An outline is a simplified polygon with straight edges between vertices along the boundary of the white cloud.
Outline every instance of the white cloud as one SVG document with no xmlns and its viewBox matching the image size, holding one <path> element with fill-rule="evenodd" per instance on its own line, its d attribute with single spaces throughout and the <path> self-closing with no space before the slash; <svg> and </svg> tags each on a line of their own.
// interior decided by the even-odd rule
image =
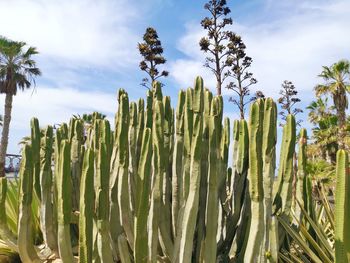
<svg viewBox="0 0 350 263">
<path fill-rule="evenodd" d="M 89 0 L 63 0 L 59 1 L 51 0 L 16 0 L 10 1 L 4 0 L 0 0 L 0 34 L 15 40 L 24 40 L 29 44 L 37 47 L 41 54 L 46 59 L 52 59 L 72 68 L 72 64 L 89 67 L 90 66 L 123 67 L 137 62 L 137 53 L 136 44 L 138 39 L 136 35 L 129 27 L 138 16 L 135 8 L 131 8 L 130 2 L 123 0 L 114 1 L 106 0 L 97 1 Z"/>
<path fill-rule="evenodd" d="M 286 79 L 292 81 L 301 92 L 302 99 L 309 101 L 308 97 L 303 97 L 311 94 L 313 87 L 320 80 L 316 78 L 324 65 L 329 65 L 343 58 L 350 59 L 350 36 L 348 32 L 350 24 L 350 17 L 347 12 L 350 8 L 350 2 L 345 0 L 329 1 L 318 1 L 308 0 L 297 6 L 293 0 L 279 5 L 277 1 L 273 1 L 276 5 L 269 3 L 265 6 L 265 13 L 261 14 L 262 20 L 268 14 L 274 13 L 270 21 L 261 22 L 248 26 L 244 24 L 235 24 L 232 29 L 240 34 L 247 46 L 247 52 L 254 60 L 251 70 L 259 81 L 255 88 L 263 90 L 267 96 L 277 97 L 282 81 Z M 204 34 L 198 21 L 187 24 L 187 33 L 178 41 L 178 49 L 184 53 L 189 58 L 174 61 L 171 66 L 172 75 L 177 82 L 183 84 L 185 78 L 204 72 L 202 67 L 205 55 L 199 50 L 198 41 Z M 185 70 L 183 70 L 185 65 L 192 65 Z M 214 84 L 211 77 L 209 83 L 214 86 Z M 204 73 L 205 78 L 207 73 Z"/>
<path fill-rule="evenodd" d="M 22 137 L 29 135 L 30 131 L 30 119 L 36 116 L 39 118 L 40 126 L 44 127 L 47 125 L 51 125 L 69 121 L 73 114 L 78 114 L 89 113 L 96 111 L 106 114 L 113 125 L 114 115 L 117 110 L 117 94 L 100 92 L 82 91 L 75 89 L 68 88 L 56 89 L 41 86 L 36 89 L 33 94 L 31 90 L 18 93 L 14 98 L 13 103 L 12 120 L 10 125 L 11 129 L 9 144 L 9 152 L 18 152 L 19 148 L 17 144 Z M 0 105 L 4 105 L 4 95 L 1 95 L 0 100 L 1 101 Z"/>
</svg>

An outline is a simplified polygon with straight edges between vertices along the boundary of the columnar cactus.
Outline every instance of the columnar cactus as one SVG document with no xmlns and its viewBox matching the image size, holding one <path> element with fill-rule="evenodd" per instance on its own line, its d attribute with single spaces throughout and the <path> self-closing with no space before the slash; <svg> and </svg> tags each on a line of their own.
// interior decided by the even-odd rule
<svg viewBox="0 0 350 263">
<path fill-rule="evenodd" d="M 256 257 L 259 255 L 259 250 L 263 241 L 265 224 L 264 215 L 264 202 L 263 182 L 262 178 L 263 174 L 262 165 L 262 142 L 264 101 L 260 99 L 251 105 L 249 123 L 249 160 L 248 181 L 249 195 L 251 203 L 251 219 L 248 243 L 245 254 L 244 259 L 245 262 L 255 262 Z"/>
<path fill-rule="evenodd" d="M 54 219 L 53 214 L 54 207 L 53 206 L 53 198 L 52 191 L 53 187 L 52 172 L 51 166 L 52 164 L 52 160 L 53 130 L 52 126 L 48 126 L 44 132 L 42 139 L 41 137 L 40 161 L 40 182 L 41 194 L 40 217 L 40 224 L 45 244 L 53 251 L 56 252 L 58 251 L 57 242 L 57 232 L 54 224 L 53 223 Z"/>
<path fill-rule="evenodd" d="M 350 209 L 350 198 L 349 193 L 350 181 L 349 164 L 349 160 L 348 153 L 343 150 L 339 150 L 337 154 L 337 165 L 336 170 L 337 180 L 336 184 L 335 209 L 335 263 L 342 263 L 349 262 L 350 258 L 350 235 L 349 237 L 350 225 L 349 217 Z"/>
<path fill-rule="evenodd" d="M 193 94 L 193 104 L 192 102 L 193 120 L 191 130 L 191 137 L 187 137 L 191 142 L 190 152 L 191 152 L 189 180 L 188 192 L 188 196 L 186 199 L 181 226 L 182 230 L 182 236 L 180 242 L 179 258 L 180 262 L 192 262 L 192 255 L 193 241 L 197 217 L 199 198 L 200 179 L 201 155 L 202 132 L 203 126 L 202 112 L 203 108 L 203 82 L 201 78 L 196 78 L 195 88 Z"/>
<path fill-rule="evenodd" d="M 92 263 L 93 239 L 93 223 L 94 201 L 95 198 L 94 193 L 94 152 L 92 149 L 88 149 L 85 153 L 80 187 L 80 204 L 79 227 L 79 262 Z"/>
<path fill-rule="evenodd" d="M 17 236 L 12 236 L 7 229 L 6 214 L 0 214 L 0 236 L 13 244 L 24 262 L 41 262 L 49 258 L 72 263 L 79 257 L 79 262 L 233 262 L 277 262 L 280 238 L 285 236 L 278 227 L 276 216 L 290 216 L 291 184 L 295 138 L 295 122 L 293 116 L 288 116 L 283 137 L 278 181 L 274 186 L 276 134 L 276 105 L 270 98 L 258 100 L 252 104 L 249 122 L 242 120 L 233 122 L 232 155 L 233 159 L 231 168 L 228 156 L 230 144 L 230 120 L 223 117 L 223 98 L 212 94 L 208 89 L 204 89 L 203 80 L 198 77 L 193 88 L 180 91 L 175 115 L 168 96 L 163 96 L 160 83 L 153 83 L 152 89 L 148 90 L 146 100 L 139 100 L 137 104 L 129 101 L 128 95 L 123 89 L 118 92 L 118 108 L 113 132 L 108 121 L 99 114 L 93 114 L 92 122 L 87 125 L 80 118 L 72 118 L 69 125 L 63 124 L 55 131 L 49 126 L 41 132 L 36 118 L 32 122 L 32 137 L 30 143 L 24 146 L 21 169 L 20 210 Z M 40 224 L 46 249 L 34 246 L 31 236 L 31 208 L 33 193 L 40 198 Z M 5 210 L 6 180 L 0 178 L 0 210 Z"/>
<path fill-rule="evenodd" d="M 57 195 L 58 233 L 58 244 L 59 254 L 61 259 L 63 263 L 73 262 L 73 254 L 72 250 L 70 228 L 72 209 L 72 204 L 71 195 L 72 193 L 71 170 L 70 154 L 71 146 L 68 140 L 61 140 L 61 148 L 59 156 L 59 163 L 58 174 L 56 179 Z"/>
<path fill-rule="evenodd" d="M 25 262 L 32 262 L 37 263 L 42 262 L 38 255 L 36 251 L 33 243 L 32 214 L 31 206 L 33 195 L 33 181 L 34 177 L 33 170 L 32 149 L 30 145 L 25 145 L 22 152 L 22 159 L 20 175 L 21 182 L 20 186 L 19 197 L 19 207 L 18 230 L 18 251 L 22 261 Z"/>
</svg>

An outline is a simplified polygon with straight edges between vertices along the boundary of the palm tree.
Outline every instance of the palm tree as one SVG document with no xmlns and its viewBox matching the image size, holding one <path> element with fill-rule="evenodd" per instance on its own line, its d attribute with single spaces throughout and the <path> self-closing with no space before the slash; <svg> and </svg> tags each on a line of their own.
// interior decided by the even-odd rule
<svg viewBox="0 0 350 263">
<path fill-rule="evenodd" d="M 326 98 L 324 99 L 319 97 L 316 101 L 312 101 L 309 106 L 306 107 L 309 111 L 308 117 L 309 115 L 309 120 L 312 124 L 316 125 L 320 122 L 319 121 L 330 116 L 331 115 L 335 115 L 331 112 L 335 109 L 332 107 L 328 107 L 328 98 Z"/>
<path fill-rule="evenodd" d="M 318 97 L 329 94 L 331 95 L 333 100 L 334 106 L 336 110 L 338 121 L 339 130 L 338 133 L 339 148 L 344 150 L 345 146 L 346 126 L 346 116 L 345 111 L 348 107 L 347 92 L 350 92 L 349 76 L 350 74 L 350 65 L 349 61 L 345 60 L 341 60 L 338 62 L 333 64 L 331 67 L 323 66 L 323 72 L 318 76 L 323 78 L 326 84 L 320 84 L 315 87 L 316 95 Z"/>
<path fill-rule="evenodd" d="M 322 156 L 322 158 L 330 163 L 334 163 L 336 159 L 336 152 L 338 148 L 338 119 L 334 112 L 334 107 L 328 107 L 328 98 L 323 99 L 319 97 L 316 101 L 312 101 L 308 107 L 306 107 L 309 111 L 309 121 L 315 126 L 312 128 L 314 143 L 313 148 L 318 150 L 318 156 Z"/>
<path fill-rule="evenodd" d="M 16 42 L 0 36 L 0 93 L 4 93 L 6 95 L 5 99 L 4 116 L 0 152 L 0 177 L 5 177 L 5 169 L 4 171 L 6 154 L 8 143 L 9 129 L 11 118 L 13 96 L 17 94 L 17 89 L 22 90 L 29 89 L 34 84 L 35 86 L 35 77 L 41 75 L 41 71 L 36 67 L 36 63 L 32 58 L 32 56 L 38 54 L 38 53 L 35 47 L 30 47 L 26 48 L 26 42 Z"/>
</svg>

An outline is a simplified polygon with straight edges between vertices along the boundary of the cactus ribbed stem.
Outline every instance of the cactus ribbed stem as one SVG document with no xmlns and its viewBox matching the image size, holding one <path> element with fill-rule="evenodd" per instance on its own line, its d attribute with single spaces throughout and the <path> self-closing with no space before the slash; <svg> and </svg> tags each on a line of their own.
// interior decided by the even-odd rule
<svg viewBox="0 0 350 263">
<path fill-rule="evenodd" d="M 149 204 L 151 176 L 151 164 L 152 154 L 151 133 L 151 129 L 146 128 L 143 135 L 141 152 L 140 157 L 138 173 L 136 184 L 136 216 L 134 225 L 135 233 L 134 231 L 135 238 L 134 251 L 134 255 L 135 263 L 147 262 L 148 256 L 148 247 L 147 224 L 147 220 L 149 213 Z"/>
<path fill-rule="evenodd" d="M 58 219 L 58 246 L 60 257 L 63 263 L 73 262 L 73 255 L 71 241 L 70 228 L 72 208 L 72 203 L 71 196 L 72 192 L 71 171 L 70 155 L 71 147 L 70 143 L 66 140 L 62 140 L 60 149 L 59 162 L 59 171 L 58 175 L 56 179 L 57 189 L 58 197 L 57 195 Z"/>
<path fill-rule="evenodd" d="M 217 252 L 216 240 L 218 221 L 218 215 L 219 211 L 218 206 L 218 199 L 219 169 L 219 136 L 220 128 L 221 124 L 219 120 L 219 101 L 218 97 L 214 97 L 211 104 L 211 110 L 209 124 L 209 156 L 208 179 L 207 197 L 206 220 L 206 225 L 205 246 L 203 262 L 207 263 L 216 261 L 216 250 Z"/>
<path fill-rule="evenodd" d="M 85 154 L 83 164 L 81 180 L 80 189 L 80 205 L 79 228 L 79 262 L 84 263 L 92 263 L 93 239 L 93 220 L 94 198 L 95 200 L 94 191 L 94 153 L 92 149 L 88 149 Z"/>
<path fill-rule="evenodd" d="M 264 205 L 264 219 L 265 223 L 264 236 L 264 241 L 262 244 L 260 254 L 260 262 L 277 262 L 278 258 L 278 253 L 271 253 L 270 244 L 270 233 L 272 217 L 271 218 L 272 212 L 273 190 L 272 188 L 275 176 L 276 156 L 277 127 L 277 110 L 276 103 L 270 98 L 265 99 L 264 112 L 263 134 L 262 145 L 263 174 Z M 266 254 L 272 255 L 267 260 Z"/>
<path fill-rule="evenodd" d="M 41 198 L 42 198 L 40 208 L 40 224 L 43 235 L 44 241 L 49 248 L 53 251 L 58 252 L 57 241 L 57 232 L 54 224 L 53 211 L 53 205 L 52 194 L 53 182 L 51 166 L 52 155 L 53 135 L 53 130 L 52 126 L 48 126 L 45 131 L 42 139 L 42 143 L 40 151 L 40 176 Z"/>
<path fill-rule="evenodd" d="M 304 200 L 304 191 L 305 191 L 304 187 L 307 174 L 306 167 L 306 161 L 307 163 L 306 156 L 307 137 L 307 133 L 306 129 L 302 129 L 300 130 L 299 141 L 298 162 L 297 178 L 296 189 L 296 195 L 295 197 L 302 207 L 305 207 Z M 297 204 L 295 212 L 295 215 L 298 220 L 302 219 L 301 213 L 299 204 L 298 206 Z"/>
<path fill-rule="evenodd" d="M 33 170 L 32 149 L 30 145 L 25 145 L 22 152 L 22 156 L 20 174 L 20 180 L 21 180 L 19 196 L 19 204 L 18 233 L 18 249 L 20 257 L 23 262 L 32 262 L 37 263 L 42 262 L 39 258 L 35 250 L 33 242 L 32 215 L 32 208 L 31 208 L 33 196 L 33 181 L 34 177 Z"/>
<path fill-rule="evenodd" d="M 348 153 L 343 150 L 339 150 L 337 154 L 336 179 L 337 178 L 336 186 L 335 207 L 335 263 L 345 263 L 350 261 L 350 237 L 349 233 L 350 229 L 350 223 L 349 219 L 350 211 L 350 191 L 349 193 L 350 185 L 349 158 Z"/>
<path fill-rule="evenodd" d="M 148 225 L 149 225 L 149 262 L 155 262 L 156 260 L 158 246 L 159 224 L 159 219 L 160 215 L 158 214 L 161 208 L 162 184 L 164 169 L 164 160 L 162 154 L 164 150 L 163 125 L 164 127 L 164 113 L 163 104 L 161 100 L 155 100 L 154 104 L 153 123 L 152 135 L 153 149 L 153 167 L 151 201 L 149 221 Z"/>
<path fill-rule="evenodd" d="M 191 149 L 190 172 L 189 170 L 190 177 L 190 181 L 188 197 L 187 197 L 184 209 L 182 222 L 181 226 L 182 230 L 182 234 L 180 242 L 179 257 L 179 262 L 184 263 L 192 262 L 193 241 L 197 217 L 199 201 L 199 195 L 201 172 L 201 150 L 203 127 L 203 120 L 202 116 L 203 106 L 203 80 L 199 77 L 197 77 L 195 85 L 193 100 L 193 121 Z"/>
<path fill-rule="evenodd" d="M 173 233 L 177 236 L 177 225 L 179 208 L 181 195 L 182 192 L 180 188 L 182 188 L 182 176 L 183 170 L 182 163 L 184 139 L 184 115 L 183 115 L 185 99 L 185 91 L 181 90 L 178 96 L 178 102 L 176 112 L 176 130 L 174 148 L 173 160 L 172 179 L 172 221 Z"/>
<path fill-rule="evenodd" d="M 197 236 L 196 251 L 195 260 L 200 263 L 204 254 L 205 245 L 204 247 L 205 226 L 206 213 L 207 191 L 207 180 L 208 170 L 209 162 L 208 164 L 209 146 L 209 130 L 210 116 L 211 104 L 213 96 L 211 92 L 207 89 L 204 90 L 203 113 L 203 125 L 202 146 L 201 169 L 201 175 L 199 201 L 198 223 L 197 226 Z"/>
<path fill-rule="evenodd" d="M 247 245 L 244 257 L 244 262 L 255 262 L 256 258 L 258 257 L 262 242 L 263 241 L 265 224 L 264 219 L 263 187 L 262 160 L 262 142 L 263 120 L 264 101 L 261 98 L 251 105 L 249 123 L 249 159 L 248 182 L 248 186 L 251 203 L 251 219 Z"/>
<path fill-rule="evenodd" d="M 170 258 L 172 256 L 174 248 L 173 247 L 173 239 L 172 235 L 171 222 L 171 203 L 170 205 L 171 197 L 171 171 L 169 168 L 170 163 L 169 161 L 170 151 L 171 127 L 172 115 L 172 111 L 170 103 L 170 97 L 164 95 L 163 100 L 164 117 L 163 128 L 163 140 L 164 144 L 163 153 L 162 159 L 163 163 L 162 183 L 161 210 L 159 226 L 160 230 L 160 244 L 162 248 L 164 254 Z"/>
<path fill-rule="evenodd" d="M 71 138 L 71 156 L 72 164 L 71 162 L 72 178 L 72 186 L 75 191 L 73 192 L 72 201 L 72 206 L 74 211 L 77 211 L 79 209 L 80 187 L 80 179 L 82 163 L 83 159 L 82 155 L 83 133 L 83 125 L 82 121 L 78 120 L 74 120 L 76 121 L 72 122 L 73 127 L 69 127 L 72 131 Z"/>
<path fill-rule="evenodd" d="M 35 193 L 39 199 L 40 201 L 41 199 L 40 176 L 40 147 L 41 137 L 40 132 L 39 123 L 37 118 L 32 118 L 31 123 L 31 139 L 32 155 L 34 179 L 34 187 Z"/>
<path fill-rule="evenodd" d="M 183 177 L 181 191 L 182 189 L 182 196 L 180 200 L 180 206 L 184 206 L 189 192 L 190 178 L 190 173 L 191 151 L 191 145 L 193 126 L 193 111 L 192 109 L 193 91 L 190 87 L 186 91 L 185 103 L 184 118 L 184 142 L 183 157 L 184 155 L 183 162 Z"/>
<path fill-rule="evenodd" d="M 134 242 L 133 229 L 133 224 L 131 208 L 131 203 L 129 191 L 129 176 L 128 172 L 129 162 L 129 153 L 128 149 L 129 145 L 128 139 L 129 119 L 129 100 L 126 94 L 125 94 L 120 97 L 118 128 L 117 133 L 118 152 L 118 166 L 113 169 L 118 169 L 117 174 L 117 188 L 112 189 L 112 199 L 115 199 L 115 194 L 117 197 L 119 209 L 120 221 L 124 229 L 130 246 L 133 246 Z M 119 237 L 116 236 L 113 237 L 114 242 L 118 241 L 114 239 Z"/>
</svg>

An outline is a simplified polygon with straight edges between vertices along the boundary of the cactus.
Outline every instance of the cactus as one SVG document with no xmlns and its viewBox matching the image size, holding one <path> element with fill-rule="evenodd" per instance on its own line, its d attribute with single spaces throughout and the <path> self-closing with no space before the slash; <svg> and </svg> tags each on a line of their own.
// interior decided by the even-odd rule
<svg viewBox="0 0 350 263">
<path fill-rule="evenodd" d="M 136 214 L 134 226 L 134 234 L 135 238 L 134 249 L 134 255 L 135 263 L 143 262 L 147 262 L 148 252 L 147 220 L 149 213 L 149 205 L 148 200 L 150 195 L 151 171 L 151 159 L 152 155 L 151 146 L 151 129 L 146 128 L 142 140 L 142 145 L 139 164 L 138 175 L 136 182 Z"/>
<path fill-rule="evenodd" d="M 57 244 L 57 232 L 54 224 L 53 211 L 54 210 L 53 203 L 52 195 L 53 183 L 51 165 L 52 156 L 53 134 L 53 130 L 52 126 L 48 126 L 45 131 L 42 140 L 40 152 L 40 181 L 41 195 L 40 220 L 40 224 L 45 244 L 53 251 L 57 253 L 58 249 Z"/>
<path fill-rule="evenodd" d="M 176 136 L 175 134 L 176 141 L 174 145 L 174 149 L 172 171 L 172 226 L 174 235 L 177 235 L 177 224 L 178 214 L 180 203 L 180 198 L 182 198 L 182 168 L 183 170 L 182 164 L 183 158 L 184 136 L 183 138 L 184 132 L 184 117 L 183 113 L 185 100 L 185 92 L 181 90 L 178 96 L 178 103 L 176 113 Z"/>
<path fill-rule="evenodd" d="M 160 84 L 155 82 L 144 101 L 130 102 L 126 90 L 119 90 L 117 98 L 119 103 L 115 121 L 115 131 L 111 130 L 109 122 L 97 114 L 93 114 L 92 123 L 86 128 L 80 119 L 72 118 L 69 124 L 62 124 L 55 132 L 49 125 L 41 135 L 37 119 L 33 119 L 31 145 L 24 145 L 21 173 L 20 215 L 17 238 L 7 230 L 6 213 L 0 214 L 0 236 L 18 250 L 24 262 L 40 262 L 47 259 L 58 259 L 63 262 L 75 262 L 77 253 L 81 262 L 277 262 L 280 245 L 286 235 L 279 226 L 275 216 L 283 216 L 289 220 L 292 200 L 291 185 L 295 136 L 295 119 L 289 115 L 284 130 L 277 183 L 273 184 L 276 164 L 275 150 L 276 144 L 276 105 L 270 98 L 256 100 L 251 107 L 249 123 L 243 120 L 233 122 L 233 138 L 230 140 L 230 120 L 223 117 L 223 98 L 219 96 L 214 97 L 208 89 L 204 89 L 203 80 L 198 77 L 193 88 L 180 91 L 175 116 L 169 97 L 163 96 Z M 40 224 L 45 245 L 50 251 L 34 245 L 31 232 L 33 193 L 40 198 Z M 306 177 L 300 174 L 305 170 L 301 159 L 299 171 L 298 196 L 310 201 Z M 0 209 L 5 210 L 6 180 L 0 178 Z M 232 142 L 232 168 L 228 159 L 230 142 Z M 338 242 L 336 246 L 340 249 L 344 245 Z M 38 181 L 36 171 L 40 171 Z M 79 232 L 79 241 L 75 240 Z M 51 158 L 54 164 L 51 168 Z"/>
<path fill-rule="evenodd" d="M 62 140 L 61 143 L 59 158 L 59 171 L 56 180 L 57 193 L 58 233 L 58 244 L 59 254 L 61 259 L 63 263 L 68 262 L 73 262 L 73 255 L 71 241 L 70 228 L 72 208 L 72 199 L 71 201 L 72 186 L 71 177 L 70 179 L 71 172 L 70 153 L 71 147 L 70 143 L 66 140 Z"/>
<path fill-rule="evenodd" d="M 263 120 L 263 109 L 264 105 L 263 100 L 259 99 L 251 105 L 249 124 L 249 160 L 248 181 L 249 195 L 251 203 L 251 217 L 250 228 L 248 236 L 248 243 L 244 257 L 244 262 L 254 262 L 256 257 L 259 255 L 259 250 L 263 240 L 265 224 L 264 215 L 264 199 L 262 173 L 262 142 Z"/>
<path fill-rule="evenodd" d="M 337 175 L 335 203 L 335 262 L 338 263 L 349 262 L 350 258 L 350 239 L 349 232 L 350 228 L 349 215 L 350 210 L 349 191 L 350 184 L 349 163 L 349 159 L 348 154 L 343 150 L 339 150 L 337 154 L 337 158 L 336 175 Z"/>
<path fill-rule="evenodd" d="M 296 195 L 295 197 L 302 207 L 305 207 L 304 198 L 305 189 L 304 188 L 305 182 L 307 176 L 306 171 L 306 154 L 307 134 L 306 129 L 302 129 L 300 130 L 299 141 L 298 162 L 297 178 L 296 189 Z M 301 215 L 300 206 L 298 205 L 297 204 L 295 214 L 296 218 L 300 221 L 302 219 Z"/>
<path fill-rule="evenodd" d="M 20 173 L 20 180 L 21 180 L 19 196 L 19 207 L 18 230 L 18 249 L 20 257 L 23 262 L 31 262 L 38 263 L 43 261 L 39 257 L 35 250 L 33 242 L 32 223 L 32 213 L 31 206 L 33 195 L 33 181 L 34 177 L 33 170 L 32 149 L 30 145 L 25 145 L 22 152 L 22 157 Z"/>
<path fill-rule="evenodd" d="M 215 261 L 216 257 L 216 239 L 218 220 L 218 215 L 219 209 L 217 205 L 218 203 L 218 191 L 219 177 L 218 173 L 219 169 L 218 163 L 219 159 L 219 153 L 218 148 L 220 131 L 219 127 L 221 124 L 219 121 L 219 101 L 218 97 L 214 97 L 212 101 L 211 108 L 211 114 L 209 122 L 209 154 L 208 181 L 207 196 L 206 219 L 206 229 L 204 257 L 203 260 L 205 262 L 211 262 Z"/>
<path fill-rule="evenodd" d="M 93 237 L 93 223 L 94 201 L 95 198 L 94 193 L 94 153 L 92 149 L 88 149 L 86 152 L 84 157 L 82 174 L 80 188 L 80 205 L 79 228 L 79 261 L 81 262 L 92 263 Z"/>
<path fill-rule="evenodd" d="M 35 193 L 39 199 L 40 200 L 41 199 L 40 180 L 40 149 L 41 135 L 40 133 L 39 122 L 37 118 L 32 118 L 31 123 L 31 136 L 32 154 L 32 158 L 34 169 L 33 167 L 34 179 L 34 185 Z"/>
<path fill-rule="evenodd" d="M 270 258 L 270 262 L 277 262 L 278 258 L 278 254 L 272 254 L 270 250 L 271 245 L 270 244 L 271 241 L 270 236 L 271 221 L 273 194 L 273 190 L 272 188 L 274 180 L 275 173 L 276 159 L 276 147 L 277 135 L 276 131 L 277 119 L 277 109 L 276 105 L 271 98 L 266 98 L 264 107 L 263 138 L 262 147 L 263 169 L 263 180 L 264 202 L 264 219 L 265 223 L 264 236 L 264 241 L 261 247 L 260 256 L 260 262 L 268 262 L 266 254 L 271 254 Z"/>
<path fill-rule="evenodd" d="M 191 132 L 192 138 L 187 138 L 192 140 L 191 144 L 190 177 L 190 181 L 188 197 L 185 204 L 181 226 L 183 233 L 180 241 L 179 258 L 180 262 L 191 262 L 192 256 L 193 239 L 197 217 L 199 198 L 200 177 L 201 157 L 201 149 L 202 137 L 203 121 L 202 116 L 203 104 L 202 100 L 203 96 L 203 81 L 200 77 L 196 79 L 193 101 L 193 128 L 191 128 Z"/>
</svg>

